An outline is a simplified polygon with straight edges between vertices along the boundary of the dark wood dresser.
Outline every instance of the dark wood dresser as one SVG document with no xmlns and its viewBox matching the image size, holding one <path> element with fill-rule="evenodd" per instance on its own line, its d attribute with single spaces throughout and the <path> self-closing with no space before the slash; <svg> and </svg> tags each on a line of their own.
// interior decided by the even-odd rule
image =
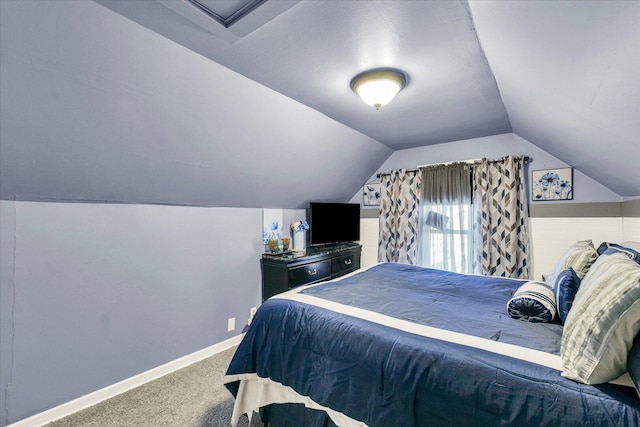
<svg viewBox="0 0 640 427">
<path fill-rule="evenodd" d="M 281 293 L 298 286 L 329 280 L 346 274 L 360 268 L 361 256 L 361 245 L 353 242 L 309 247 L 304 252 L 264 253 L 261 260 L 262 270 L 262 297 L 263 301 L 274 295 Z"/>
</svg>

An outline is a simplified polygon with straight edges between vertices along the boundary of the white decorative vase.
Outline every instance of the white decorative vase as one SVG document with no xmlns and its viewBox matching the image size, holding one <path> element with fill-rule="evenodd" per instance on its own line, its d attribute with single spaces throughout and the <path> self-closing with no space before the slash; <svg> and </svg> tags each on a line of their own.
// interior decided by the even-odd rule
<svg viewBox="0 0 640 427">
<path fill-rule="evenodd" d="M 304 251 L 306 248 L 306 240 L 305 231 L 295 231 L 293 235 L 293 250 L 296 251 Z"/>
</svg>

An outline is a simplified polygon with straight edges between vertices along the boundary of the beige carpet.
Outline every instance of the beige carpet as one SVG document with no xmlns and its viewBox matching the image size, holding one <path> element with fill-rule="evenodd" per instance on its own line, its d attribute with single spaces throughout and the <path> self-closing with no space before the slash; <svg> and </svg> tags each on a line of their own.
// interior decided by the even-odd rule
<svg viewBox="0 0 640 427">
<path fill-rule="evenodd" d="M 229 427 L 233 406 L 233 397 L 223 385 L 223 377 L 235 349 L 235 347 L 211 357 L 86 409 L 54 422 L 47 424 L 47 427 L 171 426 L 180 427 Z M 250 423 L 244 415 L 238 425 L 255 427 L 263 425 L 256 414 Z"/>
</svg>

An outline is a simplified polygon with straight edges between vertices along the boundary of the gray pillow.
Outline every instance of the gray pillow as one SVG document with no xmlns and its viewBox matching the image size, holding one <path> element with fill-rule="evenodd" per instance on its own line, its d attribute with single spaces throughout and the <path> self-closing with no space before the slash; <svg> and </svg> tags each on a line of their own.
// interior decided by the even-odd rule
<svg viewBox="0 0 640 427">
<path fill-rule="evenodd" d="M 582 280 L 589 270 L 591 266 L 597 258 L 598 254 L 591 240 L 585 240 L 574 243 L 563 255 L 556 264 L 550 273 L 546 278 L 546 283 L 552 287 L 554 286 L 558 275 L 563 271 L 569 268 L 573 268 L 578 278 Z"/>
<path fill-rule="evenodd" d="M 584 383 L 591 384 L 604 383 L 615 379 L 627 371 L 627 358 L 635 337 L 640 329 L 640 265 L 621 253 L 615 253 L 610 255 L 599 257 L 581 283 L 565 322 L 561 344 L 561 355 L 563 366 L 562 376 Z"/>
</svg>

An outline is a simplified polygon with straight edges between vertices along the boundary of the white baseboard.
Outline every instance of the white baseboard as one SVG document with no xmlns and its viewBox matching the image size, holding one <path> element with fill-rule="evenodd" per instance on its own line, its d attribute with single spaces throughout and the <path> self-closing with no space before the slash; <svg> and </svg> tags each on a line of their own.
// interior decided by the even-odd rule
<svg viewBox="0 0 640 427">
<path fill-rule="evenodd" d="M 38 427 L 62 418 L 89 407 L 134 388 L 188 366 L 239 344 L 244 334 L 241 334 L 162 365 L 116 383 L 91 393 L 11 424 L 6 427 Z"/>
</svg>

